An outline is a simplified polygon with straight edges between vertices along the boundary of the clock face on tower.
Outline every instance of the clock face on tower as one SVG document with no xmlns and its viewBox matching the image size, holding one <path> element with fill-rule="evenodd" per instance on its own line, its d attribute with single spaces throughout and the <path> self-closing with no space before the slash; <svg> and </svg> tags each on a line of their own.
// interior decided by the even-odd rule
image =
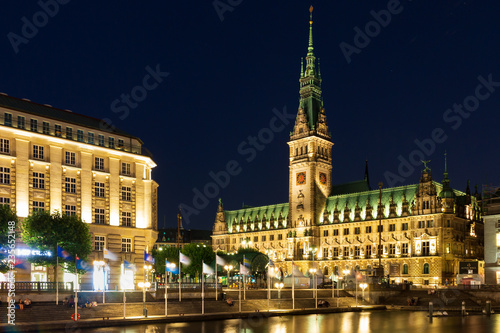
<svg viewBox="0 0 500 333">
<path fill-rule="evenodd" d="M 297 173 L 296 177 L 296 181 L 297 185 L 302 185 L 306 184 L 306 173 L 304 172 L 299 172 L 301 173 Z"/>
<path fill-rule="evenodd" d="M 327 183 L 327 175 L 324 173 L 320 173 L 319 176 L 319 180 L 322 185 L 326 185 Z"/>
</svg>

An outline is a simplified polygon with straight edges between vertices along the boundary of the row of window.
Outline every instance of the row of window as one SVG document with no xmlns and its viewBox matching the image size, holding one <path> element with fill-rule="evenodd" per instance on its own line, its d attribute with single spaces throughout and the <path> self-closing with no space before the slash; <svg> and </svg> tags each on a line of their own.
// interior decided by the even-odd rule
<svg viewBox="0 0 500 333">
<path fill-rule="evenodd" d="M 362 248 L 361 246 L 354 246 L 353 248 L 345 246 L 347 247 L 333 247 L 332 256 L 335 257 L 343 256 L 344 257 L 354 256 L 358 257 L 361 256 L 361 252 Z M 364 248 L 364 256 L 368 257 L 375 253 L 378 246 L 379 254 L 383 255 L 383 245 L 366 245 Z M 409 253 L 409 243 L 401 243 L 401 254 L 406 255 Z M 396 244 L 389 244 L 388 253 L 390 255 L 395 255 L 397 250 Z M 325 247 L 323 250 L 323 257 L 325 258 L 329 257 L 329 249 Z M 372 253 L 372 247 L 374 251 Z"/>
<path fill-rule="evenodd" d="M 99 208 L 95 208 L 94 211 L 94 223 L 97 224 L 106 224 L 105 213 L 105 209 Z M 131 212 L 122 211 L 121 222 L 121 226 L 128 227 L 132 227 L 132 217 Z"/>
<path fill-rule="evenodd" d="M 97 251 L 103 251 L 106 246 L 106 237 L 97 235 L 94 238 L 94 250 Z M 132 239 L 130 238 L 122 238 L 122 243 L 121 241 L 122 247 L 122 251 L 120 252 L 132 252 Z"/>
<path fill-rule="evenodd" d="M 427 227 L 434 227 L 434 220 L 428 220 L 430 221 L 418 221 L 418 228 L 425 228 L 427 222 Z M 401 223 L 401 230 L 403 231 L 408 230 L 409 226 L 408 222 Z M 389 224 L 388 232 L 392 232 L 396 231 L 396 224 Z M 375 232 L 384 232 L 384 225 L 378 225 Z M 372 233 L 372 226 L 365 226 L 365 233 Z M 361 234 L 361 227 L 354 227 L 354 234 Z M 343 228 L 343 235 L 350 235 L 350 228 Z M 339 236 L 339 229 L 333 229 L 333 236 Z M 323 230 L 323 236 L 328 238 L 329 234 L 329 230 Z"/>
<path fill-rule="evenodd" d="M 423 274 L 430 274 L 430 267 L 429 263 L 424 263 L 422 271 Z M 403 264 L 402 267 L 402 274 L 405 275 L 409 274 L 409 265 L 407 264 Z M 339 275 L 340 273 L 339 268 L 340 267 L 336 266 L 334 268 L 334 273 L 335 275 Z M 371 267 L 372 266 L 368 265 L 367 269 L 371 269 Z M 358 265 L 356 269 L 359 269 Z"/>
<path fill-rule="evenodd" d="M 83 130 L 76 130 L 76 135 L 74 135 L 73 128 L 66 126 L 64 137 L 67 139 L 74 140 L 91 144 L 96 144 L 95 139 L 96 137 L 94 132 L 87 132 L 87 137 L 85 139 Z M 43 120 L 40 132 L 40 127 L 37 119 L 30 119 L 30 126 L 29 130 L 34 132 L 46 134 L 47 135 L 51 135 L 51 130 L 50 123 Z M 22 129 L 26 129 L 26 117 L 18 115 L 17 118 L 17 128 Z M 8 113 L 4 113 L 4 126 L 13 126 L 12 114 Z M 63 137 L 62 125 L 55 124 L 53 134 L 57 137 Z M 97 145 L 105 147 L 105 135 L 97 134 Z M 108 137 L 108 148 L 115 148 L 115 137 Z M 124 147 L 124 139 L 118 139 L 116 147 L 120 148 Z"/>
</svg>

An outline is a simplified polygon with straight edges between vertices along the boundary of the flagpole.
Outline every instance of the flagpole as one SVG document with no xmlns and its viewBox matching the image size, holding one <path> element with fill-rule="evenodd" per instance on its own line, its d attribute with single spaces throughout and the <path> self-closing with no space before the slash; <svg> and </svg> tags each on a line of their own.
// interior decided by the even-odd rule
<svg viewBox="0 0 500 333">
<path fill-rule="evenodd" d="M 179 250 L 179 302 L 181 302 L 181 268 L 182 264 L 180 258 L 181 253 Z"/>
<path fill-rule="evenodd" d="M 243 283 L 244 289 L 244 300 L 246 300 L 246 285 L 247 275 L 245 274 L 243 277 L 244 285 Z M 245 254 L 243 257 L 243 264 L 246 268 Z M 246 270 L 244 271 L 246 272 Z"/>
<path fill-rule="evenodd" d="M 239 302 L 239 312 L 241 312 L 241 280 L 242 282 L 241 275 L 241 268 L 240 268 L 238 285 L 239 287 L 239 298 L 238 296 Z"/>
<path fill-rule="evenodd" d="M 203 271 L 204 267 L 204 262 L 202 259 L 202 274 L 201 281 L 202 287 L 201 285 L 202 289 L 200 290 L 202 290 L 201 294 L 202 298 L 202 314 L 204 314 L 204 275 Z"/>
<path fill-rule="evenodd" d="M 268 262 L 267 282 L 268 288 L 268 313 L 270 310 L 270 266 Z"/>
<path fill-rule="evenodd" d="M 218 267 L 217 260 L 217 256 L 216 254 L 215 267 L 215 299 L 217 302 L 218 298 L 218 294 L 217 296 L 218 290 L 218 282 L 217 273 Z"/>
<path fill-rule="evenodd" d="M 125 320 L 126 316 L 126 299 L 125 288 L 125 284 L 124 282 L 122 287 L 123 289 L 123 317 Z M 124 265 L 123 271 L 125 272 L 125 262 Z"/>
<path fill-rule="evenodd" d="M 166 258 L 165 260 L 165 318 L 167 315 L 167 304 L 168 300 L 167 291 L 167 281 L 168 283 L 167 276 L 167 264 L 168 262 Z"/>
<path fill-rule="evenodd" d="M 77 254 L 75 254 L 75 277 L 76 277 L 74 290 L 75 292 L 75 305 L 74 303 L 75 311 L 75 315 L 74 320 L 78 320 L 78 311 L 77 313 L 78 305 L 78 292 L 76 286 L 78 283 L 78 279 L 77 262 Z"/>
<path fill-rule="evenodd" d="M 293 259 L 292 261 L 292 309 L 295 309 L 295 304 L 294 287 L 295 283 L 294 272 L 294 264 L 295 266 Z"/>
<path fill-rule="evenodd" d="M 55 276 L 56 290 L 56 305 L 58 305 L 58 298 L 59 294 L 58 289 L 58 256 L 59 258 L 58 252 L 57 254 L 59 246 L 58 245 L 58 241 L 56 244 L 56 253 L 57 253 L 56 258 Z"/>
</svg>

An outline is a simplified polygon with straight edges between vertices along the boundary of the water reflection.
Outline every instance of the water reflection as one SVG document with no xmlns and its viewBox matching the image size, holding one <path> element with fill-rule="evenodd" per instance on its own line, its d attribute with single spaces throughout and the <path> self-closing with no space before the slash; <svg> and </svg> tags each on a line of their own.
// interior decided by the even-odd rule
<svg viewBox="0 0 500 333">
<path fill-rule="evenodd" d="M 264 314 L 252 315 L 245 319 L 236 319 L 215 321 L 145 325 L 92 329 L 81 329 L 82 333 L 94 332 L 141 333 L 183 333 L 187 332 L 218 333 L 258 333 L 262 332 L 271 333 L 320 333 L 333 331 L 355 333 L 393 333 L 402 332 L 407 333 L 416 332 L 434 333 L 467 332 L 475 333 L 490 332 L 500 332 L 500 315 L 493 315 L 489 317 L 480 315 L 465 317 L 453 317 L 435 318 L 431 324 L 426 312 L 421 312 L 373 311 L 375 312 L 348 313 L 271 317 L 267 318 Z"/>
</svg>

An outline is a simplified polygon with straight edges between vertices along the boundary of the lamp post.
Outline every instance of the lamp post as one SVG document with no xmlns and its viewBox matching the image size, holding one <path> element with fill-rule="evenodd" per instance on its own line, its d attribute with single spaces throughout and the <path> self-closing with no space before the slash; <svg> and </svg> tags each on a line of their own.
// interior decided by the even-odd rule
<svg viewBox="0 0 500 333">
<path fill-rule="evenodd" d="M 150 287 L 150 283 L 148 282 L 139 282 L 138 285 L 143 291 L 143 313 L 144 317 L 147 317 L 147 310 L 145 302 L 146 302 L 146 288 L 148 288 Z"/>
<path fill-rule="evenodd" d="M 231 265 L 225 265 L 224 268 L 225 269 L 227 270 L 227 288 L 229 288 L 229 284 L 230 272 L 233 268 L 233 266 Z"/>
<path fill-rule="evenodd" d="M 368 285 L 366 283 L 362 283 L 361 282 L 360 287 L 362 290 L 362 301 L 364 304 L 364 292 Z"/>
<path fill-rule="evenodd" d="M 281 294 L 281 289 L 282 289 L 284 285 L 281 281 L 280 283 L 275 283 L 275 286 L 278 290 L 278 295 L 279 303 L 278 307 L 280 310 Z"/>
<path fill-rule="evenodd" d="M 316 281 L 316 274 L 317 270 L 316 268 L 312 268 L 308 271 L 312 274 L 313 278 L 313 292 L 315 300 L 315 308 L 317 308 L 317 298 Z"/>
</svg>

